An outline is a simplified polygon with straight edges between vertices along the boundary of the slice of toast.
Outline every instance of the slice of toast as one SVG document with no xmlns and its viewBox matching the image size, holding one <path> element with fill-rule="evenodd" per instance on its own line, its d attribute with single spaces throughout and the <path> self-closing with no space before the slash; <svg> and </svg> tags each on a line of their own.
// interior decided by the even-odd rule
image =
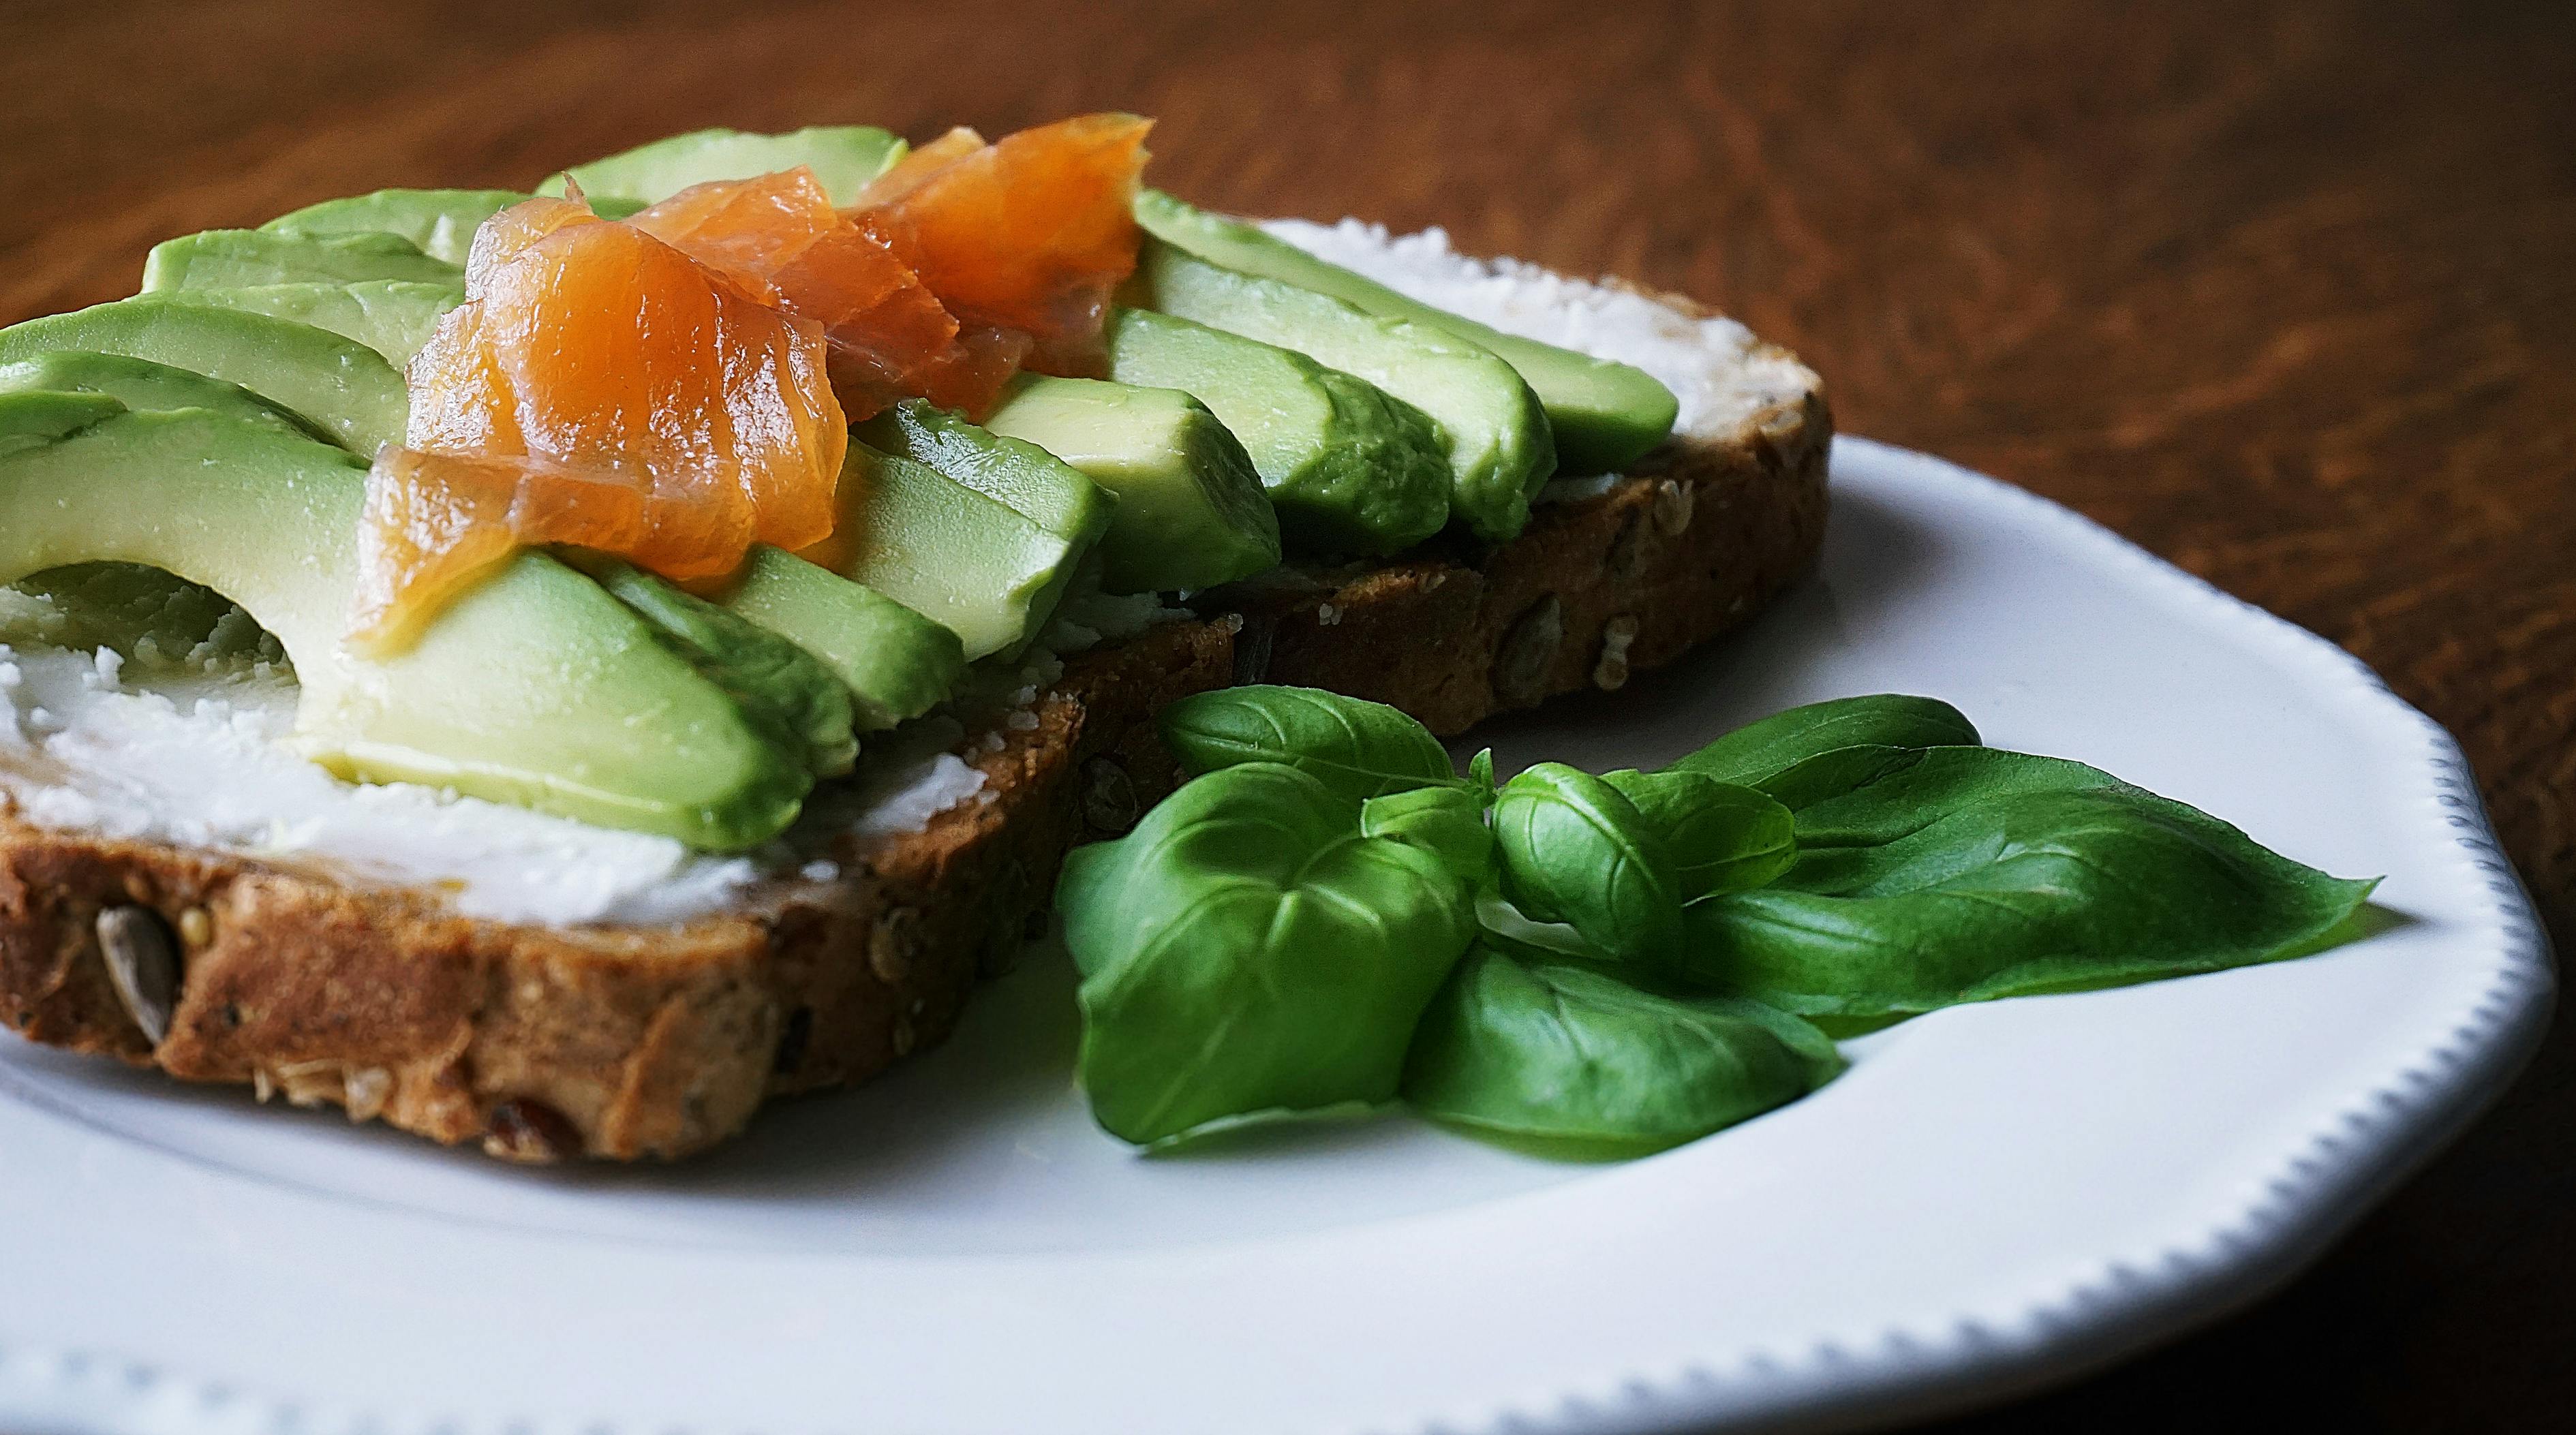
<svg viewBox="0 0 2576 1435">
<path fill-rule="evenodd" d="M 232 853 L 44 829 L 0 811 L 0 1019 L 29 1039 L 317 1104 L 508 1159 L 683 1157 L 738 1133 L 767 1097 L 857 1082 L 947 1035 L 975 984 L 1044 930 L 1058 863 L 1073 843 L 1120 833 L 1178 781 L 1152 720 L 1170 699 L 1236 681 L 1313 685 L 1389 702 L 1450 736 L 1491 714 L 1587 687 L 1609 689 L 1740 623 L 1812 566 L 1823 533 L 1831 417 L 1813 384 L 1720 432 L 1675 437 L 1624 478 L 1543 503 L 1521 537 L 1491 548 L 1448 538 L 1388 561 L 1318 574 L 1285 574 L 1200 597 L 1197 614 L 1074 659 L 1034 708 L 1036 723 L 975 734 L 959 751 L 985 774 L 987 798 L 949 809 L 916 834 L 838 841 L 830 879 L 781 878 L 754 889 L 727 913 L 664 926 L 546 926 L 461 918 L 429 892 L 358 887 Z"/>
</svg>

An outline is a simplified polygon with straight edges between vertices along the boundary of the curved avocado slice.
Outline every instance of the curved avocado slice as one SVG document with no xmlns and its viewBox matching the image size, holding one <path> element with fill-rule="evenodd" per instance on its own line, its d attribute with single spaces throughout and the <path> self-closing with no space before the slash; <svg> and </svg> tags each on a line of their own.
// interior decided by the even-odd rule
<svg viewBox="0 0 2576 1435">
<path fill-rule="evenodd" d="M 96 392 L 53 392 L 37 391 L 0 395 L 0 459 L 27 449 L 39 448 L 125 412 L 125 405 L 112 395 Z"/>
<path fill-rule="evenodd" d="M 872 126 L 817 126 L 774 135 L 715 128 L 675 135 L 580 165 L 548 178 L 538 189 L 541 194 L 563 196 L 567 174 L 604 215 L 610 213 L 602 200 L 624 200 L 640 208 L 698 183 L 747 178 L 803 166 L 812 167 L 834 205 L 850 205 L 861 187 L 886 171 L 908 151 L 905 141 L 889 132 Z"/>
<path fill-rule="evenodd" d="M 756 544 L 736 585 L 719 600 L 719 606 L 798 645 L 838 676 L 848 690 L 853 716 L 862 731 L 880 730 L 924 713 L 948 698 L 965 669 L 965 651 L 958 633 L 871 588 L 776 547 Z"/>
<path fill-rule="evenodd" d="M 1669 436 L 1677 414 L 1677 399 L 1667 387 L 1643 370 L 1511 334 L 1417 301 L 1373 280 L 1319 258 L 1244 221 L 1203 211 L 1156 189 L 1140 190 L 1133 209 L 1141 225 L 1158 238 L 1219 265 L 1294 284 L 1341 299 L 1373 314 L 1425 323 L 1487 348 L 1512 365 L 1537 393 L 1552 427 L 1560 471 L 1576 476 L 1620 472 Z"/>
<path fill-rule="evenodd" d="M 806 762 L 768 737 L 742 707 L 593 580 L 540 553 L 522 552 L 431 620 L 415 645 L 391 659 L 360 659 L 339 642 L 354 583 L 367 466 L 343 450 L 210 411 L 120 412 L 0 456 L 0 581 L 79 562 L 140 562 L 211 588 L 241 604 L 286 647 L 302 686 L 296 724 L 299 746 L 333 771 L 358 780 L 416 782 L 717 849 L 743 849 L 776 834 L 794 817 L 813 778 Z M 106 395 L 0 395 L 0 435 L 31 435 L 59 425 L 65 403 L 114 403 Z"/>
<path fill-rule="evenodd" d="M 115 398 L 122 407 L 139 410 L 203 409 L 300 437 L 332 442 L 332 437 L 296 413 L 237 384 L 131 356 L 81 351 L 54 351 L 0 365 L 0 393 L 50 392 L 103 394 Z"/>
<path fill-rule="evenodd" d="M 1528 519 L 1530 497 L 1555 469 L 1552 433 L 1538 399 L 1518 373 L 1488 350 L 1429 325 L 1370 314 L 1348 303 L 1300 286 L 1224 268 L 1150 237 L 1142 247 L 1134 285 L 1150 308 L 1307 354 L 1323 365 L 1357 376 L 1416 406 L 1438 423 L 1449 442 L 1452 513 L 1481 537 L 1501 542 L 1517 535 Z"/>
<path fill-rule="evenodd" d="M 173 302 L 257 313 L 309 324 L 370 347 L 399 369 L 428 342 L 444 314 L 465 301 L 462 284 L 393 280 L 374 280 L 343 284 L 297 283 L 228 288 L 195 288 L 165 291 L 162 296 Z"/>
<path fill-rule="evenodd" d="M 398 235 L 429 256 L 460 267 L 467 261 L 474 233 L 490 215 L 532 196 L 515 191 L 454 189 L 384 189 L 367 194 L 324 201 L 284 214 L 259 226 L 265 232 L 306 237 L 379 232 Z"/>
<path fill-rule="evenodd" d="M 882 453 L 853 438 L 837 490 L 839 517 L 830 539 L 795 555 L 867 587 L 950 630 L 960 641 L 966 661 L 1021 648 L 1045 622 L 1078 566 L 1085 545 L 1050 530 L 1000 501 L 906 456 Z"/>
<path fill-rule="evenodd" d="M 1330 560 L 1395 553 L 1440 531 L 1450 513 L 1449 466 L 1437 429 L 1420 411 L 1361 379 L 1322 366 L 1302 353 L 1164 314 L 1123 307 L 1114 311 L 1106 333 L 1112 378 L 1120 383 L 1185 391 L 1205 404 L 1244 447 L 1273 504 L 1286 549 L 1297 556 Z"/>
<path fill-rule="evenodd" d="M 621 560 L 579 563 L 612 595 L 646 620 L 703 675 L 730 695 L 779 742 L 796 750 L 819 777 L 846 773 L 854 763 L 853 707 L 849 692 L 830 669 L 792 641 L 747 618 L 684 591 Z"/>
<path fill-rule="evenodd" d="M 993 434 L 1035 443 L 1116 496 L 1109 528 L 1100 543 L 1103 590 L 1115 594 L 1204 589 L 1266 571 L 1281 560 L 1279 523 L 1252 462 L 1241 444 L 1203 403 L 1181 390 L 1085 379 L 1021 375 L 984 424 Z"/>
<path fill-rule="evenodd" d="M 383 444 L 402 440 L 409 404 L 400 372 L 373 349 L 315 326 L 249 312 L 207 307 L 164 296 L 141 296 L 20 323 L 0 331 L 0 364 L 56 351 L 81 350 L 141 358 L 237 384 L 316 423 L 351 452 L 371 458 Z"/>
<path fill-rule="evenodd" d="M 206 231 L 162 242 L 148 254 L 141 287 L 144 294 L 179 289 L 235 288 L 290 283 L 343 284 L 371 280 L 407 280 L 438 283 L 462 283 L 462 268 L 426 254 L 408 240 L 396 234 L 368 232 L 313 237 L 262 230 L 231 229 Z"/>
<path fill-rule="evenodd" d="M 853 428 L 853 442 L 923 465 L 942 477 L 989 500 L 1031 525 L 1055 551 L 1044 581 L 1028 591 L 1027 602 L 1017 619 L 1019 631 L 1003 640 L 998 650 L 1013 652 L 1038 633 L 1058 606 L 1078 568 L 1109 527 L 1116 500 L 1083 474 L 1032 443 L 1000 436 L 921 399 L 908 399 Z"/>
</svg>

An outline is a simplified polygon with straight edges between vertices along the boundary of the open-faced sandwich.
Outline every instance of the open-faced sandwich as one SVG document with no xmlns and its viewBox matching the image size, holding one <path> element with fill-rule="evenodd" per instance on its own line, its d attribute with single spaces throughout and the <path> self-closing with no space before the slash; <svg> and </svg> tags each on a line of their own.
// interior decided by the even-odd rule
<svg viewBox="0 0 2576 1435">
<path fill-rule="evenodd" d="M 962 129 L 916 147 L 872 127 L 687 134 L 564 171 L 528 192 L 391 189 L 156 246 L 135 297 L 0 330 L 0 893 L 0 1019 L 27 1037 L 347 1112 L 510 1158 L 681 1156 L 738 1133 L 766 1097 L 860 1080 L 945 1035 L 978 979 L 1039 931 L 1067 849 L 1126 831 L 1178 778 L 1153 721 L 1175 698 L 1239 682 L 1307 686 L 1387 702 L 1442 735 L 1574 688 L 1610 689 L 1743 620 L 1811 564 L 1823 529 L 1829 416 L 1812 372 L 1689 302 L 1453 254 L 1441 235 L 1225 218 L 1143 186 L 1145 120 L 1098 114 L 987 140 Z"/>
</svg>

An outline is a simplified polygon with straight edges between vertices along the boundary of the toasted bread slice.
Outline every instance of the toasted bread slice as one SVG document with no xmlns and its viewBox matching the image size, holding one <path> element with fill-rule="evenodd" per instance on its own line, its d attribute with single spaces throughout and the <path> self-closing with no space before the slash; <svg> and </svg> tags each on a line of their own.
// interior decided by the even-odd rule
<svg viewBox="0 0 2576 1435">
<path fill-rule="evenodd" d="M 1152 720 L 1170 699 L 1232 682 L 1305 683 L 1389 702 L 1451 736 L 1489 715 L 1583 688 L 1611 689 L 1742 622 L 1813 565 L 1824 527 L 1830 414 L 1813 385 L 1717 433 L 1677 436 L 1624 478 L 1543 503 L 1525 533 L 1497 547 L 1444 539 L 1393 560 L 1203 594 L 1195 620 L 1171 622 L 1075 659 L 1034 708 L 1036 723 L 974 735 L 959 751 L 984 773 L 989 799 L 953 807 L 916 834 L 839 841 L 832 878 L 772 880 L 723 914 L 670 925 L 557 927 L 462 918 L 429 892 L 354 886 L 231 853 L 49 830 L 0 814 L 0 1019 L 29 1039 L 318 1105 L 515 1161 L 688 1156 L 740 1131 L 767 1097 L 857 1082 L 947 1035 L 977 981 L 1042 931 L 1060 858 L 1077 841 L 1119 834 L 1178 781 Z"/>
</svg>

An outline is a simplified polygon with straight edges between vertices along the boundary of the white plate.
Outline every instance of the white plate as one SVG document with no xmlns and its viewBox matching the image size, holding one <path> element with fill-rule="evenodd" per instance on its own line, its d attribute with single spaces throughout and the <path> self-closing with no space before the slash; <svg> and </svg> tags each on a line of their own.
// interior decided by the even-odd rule
<svg viewBox="0 0 2576 1435">
<path fill-rule="evenodd" d="M 1679 1151 L 1619 1167 L 1558 1166 L 1494 1151 L 1399 1118 L 1277 1133 L 1185 1159 L 1139 1159 L 1091 1129 L 1069 1087 L 1070 989 L 1060 955 L 1036 955 L 981 996 L 953 1044 L 857 1094 L 788 1104 L 727 1152 L 677 1169 L 518 1171 L 228 1091 L 192 1091 L 10 1042 L 0 1046 L 0 1427 L 27 1435 L 162 1431 L 1071 1432 L 1643 1431 L 1694 1425 L 1840 1424 L 1979 1399 L 2113 1357 L 2283 1280 L 2507 1078 L 2541 1031 L 2553 982 L 2537 925 L 2486 825 L 2455 744 L 2337 649 L 2213 591 L 2046 502 L 1915 454 L 1844 441 L 1823 574 L 1742 639 L 1612 699 L 1583 699 L 1496 731 L 1507 766 L 1551 756 L 1602 767 L 1669 759 L 1733 724 L 1802 700 L 1884 689 L 1953 699 L 1998 745 L 2078 757 L 2233 820 L 2270 845 L 2343 875 L 2388 874 L 2379 899 L 2407 923 L 2320 958 L 2122 990 L 1949 1009 L 1854 1044 L 1854 1069 L 1815 1097 Z"/>
</svg>

